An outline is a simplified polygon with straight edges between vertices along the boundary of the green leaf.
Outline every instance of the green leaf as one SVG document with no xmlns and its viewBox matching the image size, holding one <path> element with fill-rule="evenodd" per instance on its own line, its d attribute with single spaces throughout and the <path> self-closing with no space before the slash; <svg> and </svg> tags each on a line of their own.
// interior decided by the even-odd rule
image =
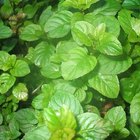
<svg viewBox="0 0 140 140">
<path fill-rule="evenodd" d="M 41 93 L 35 97 L 34 98 L 32 102 L 32 106 L 36 109 L 42 109 L 47 107 L 51 98 L 53 95 L 54 90 L 54 86 L 51 84 L 46 84 L 42 85 L 41 89 Z"/>
<path fill-rule="evenodd" d="M 28 19 L 34 18 L 33 17 L 36 13 L 40 6 L 39 5 L 39 1 L 38 3 L 34 5 L 28 4 L 25 5 L 23 9 L 23 11 L 26 15 Z"/>
<path fill-rule="evenodd" d="M 138 125 L 136 124 L 129 118 L 129 124 L 130 128 L 129 126 L 131 132 L 134 136 L 136 139 L 140 139 L 140 129 Z"/>
<path fill-rule="evenodd" d="M 3 94 L 7 92 L 14 84 L 16 80 L 14 76 L 13 78 L 13 76 L 8 74 L 9 73 L 4 73 L 0 75 L 0 93 Z"/>
<path fill-rule="evenodd" d="M 119 10 L 120 10 L 121 6 L 119 2 L 115 0 L 105 0 L 105 2 L 103 6 L 99 7 L 94 10 L 93 14 L 96 14 L 94 15 L 99 14 L 106 15 L 106 17 L 111 16 L 109 15 L 114 16 L 115 16 Z"/>
<path fill-rule="evenodd" d="M 66 36 L 69 32 L 71 27 L 70 26 L 70 20 L 72 16 L 72 13 L 69 11 L 63 10 L 65 11 L 60 11 L 51 16 L 47 21 L 44 28 L 45 30 L 45 32 L 47 32 L 49 37 L 54 38 L 60 38 Z"/>
<path fill-rule="evenodd" d="M 56 93 L 60 93 L 60 95 L 63 91 L 63 93 L 67 93 L 74 94 L 74 93 L 76 89 L 76 87 L 71 83 L 73 82 L 66 81 L 61 79 L 56 81 L 55 82 L 54 92 Z"/>
<path fill-rule="evenodd" d="M 35 128 L 31 130 L 24 134 L 26 135 L 23 137 L 23 140 L 31 140 L 35 139 L 40 140 L 50 140 L 51 133 L 49 131 L 46 125 L 41 125 L 43 126 L 38 126 Z"/>
<path fill-rule="evenodd" d="M 32 129 L 33 127 L 34 129 L 34 127 L 38 122 L 35 116 L 34 110 L 27 108 L 23 109 L 18 110 L 15 114 L 15 117 L 19 124 L 20 130 L 24 133 L 25 133 Z"/>
<path fill-rule="evenodd" d="M 72 33 L 73 39 L 78 43 L 76 44 L 90 46 L 92 45 L 92 40 L 91 35 L 93 34 L 94 28 L 91 24 L 85 21 L 77 21 L 72 27 L 71 31 Z"/>
<path fill-rule="evenodd" d="M 103 140 L 110 135 L 108 134 L 112 132 L 112 126 L 110 122 L 105 120 L 104 120 L 96 114 L 94 113 L 83 113 L 85 114 L 81 114 L 77 116 L 77 118 L 80 129 L 78 133 L 78 135 L 80 135 L 81 136 L 83 140 L 89 140 L 93 139 L 98 140 Z"/>
<path fill-rule="evenodd" d="M 28 98 L 28 90 L 25 84 L 21 83 L 17 83 L 19 84 L 14 87 L 12 92 L 14 97 L 19 100 L 21 100 L 26 101 Z"/>
<path fill-rule="evenodd" d="M 0 126 L 3 122 L 3 117 L 1 112 L 0 115 Z"/>
<path fill-rule="evenodd" d="M 16 77 L 22 77 L 30 73 L 30 69 L 27 62 L 23 60 L 17 60 L 14 66 L 10 71 L 11 74 Z"/>
<path fill-rule="evenodd" d="M 80 89 L 77 89 L 75 93 L 74 92 L 74 96 L 80 101 L 78 102 L 83 102 L 85 100 L 86 96 L 86 91 L 82 88 L 78 88 Z"/>
<path fill-rule="evenodd" d="M 95 57 L 93 56 L 89 56 L 84 48 L 79 48 L 81 47 L 73 49 L 68 53 L 70 54 L 69 58 L 66 62 L 62 62 L 61 66 L 61 70 L 63 78 L 66 80 L 71 80 L 81 77 L 86 74 L 93 70 L 95 68 L 97 61 Z"/>
<path fill-rule="evenodd" d="M 48 63 L 48 64 L 45 65 L 47 66 L 42 67 L 41 72 L 41 74 L 45 77 L 53 79 L 61 77 L 60 66 L 57 64 L 52 63 Z"/>
<path fill-rule="evenodd" d="M 140 9 L 140 1 L 138 0 L 124 0 L 123 5 L 122 3 L 123 7 L 130 9 Z"/>
<path fill-rule="evenodd" d="M 105 119 L 109 120 L 113 125 L 114 127 L 114 131 L 118 131 L 116 132 L 120 131 L 125 127 L 126 123 L 126 115 L 124 109 L 120 106 L 116 106 L 118 107 L 114 107 L 108 111 L 105 115 Z"/>
<path fill-rule="evenodd" d="M 16 59 L 16 55 L 10 55 L 6 52 L 4 51 L 0 51 L 0 69 L 4 71 L 6 71 L 13 67 L 15 65 Z"/>
<path fill-rule="evenodd" d="M 2 39 L 9 38 L 12 34 L 12 30 L 7 26 L 2 25 L 1 27 L 0 25 L 0 39 Z"/>
<path fill-rule="evenodd" d="M 28 26 L 24 27 L 20 35 L 20 39 L 27 41 L 35 41 L 39 39 L 39 37 L 40 39 L 43 34 L 43 31 L 40 25 L 34 24 L 29 24 L 31 25 L 26 25 Z"/>
<path fill-rule="evenodd" d="M 44 27 L 49 17 L 52 16 L 53 12 L 52 11 L 51 12 L 52 8 L 51 6 L 48 6 L 41 14 L 39 18 L 39 24 L 43 27 Z"/>
<path fill-rule="evenodd" d="M 9 123 L 9 127 L 11 134 L 11 139 L 15 139 L 19 137 L 21 134 L 21 132 L 19 132 L 19 125 L 15 118 L 12 118 Z"/>
<path fill-rule="evenodd" d="M 89 79 L 88 83 L 89 81 L 89 86 L 93 88 L 103 95 L 109 98 L 117 98 L 117 97 L 119 93 L 119 84 L 118 77 L 115 75 L 104 75 L 100 73 L 98 74 L 94 73 L 96 74 L 90 79 Z"/>
<path fill-rule="evenodd" d="M 114 36 L 108 33 L 104 33 L 104 34 L 100 36 L 99 41 L 98 39 L 96 49 L 102 53 L 105 54 L 113 56 L 121 55 L 123 52 L 123 50 L 121 44 L 118 39 Z"/>
<path fill-rule="evenodd" d="M 1 8 L 0 7 L 0 12 L 1 16 L 5 18 L 5 19 L 9 17 L 10 17 L 10 16 L 13 12 L 13 8 L 11 4 L 10 0 L 4 0 L 4 2 Z"/>
<path fill-rule="evenodd" d="M 121 10 L 118 14 L 118 19 L 121 26 L 126 34 L 128 34 L 128 38 L 130 42 L 137 42 L 138 41 L 137 36 L 135 32 L 132 27 L 131 22 L 131 17 L 132 11 L 129 11 L 125 9 Z"/>
<path fill-rule="evenodd" d="M 121 93 L 121 94 L 123 98 L 126 102 L 131 103 L 132 100 L 136 93 L 138 93 L 140 91 L 140 87 L 139 85 L 140 81 L 140 77 L 136 75 L 140 75 L 140 72 L 139 71 L 135 71 L 132 75 L 129 76 L 131 77 L 121 79 L 121 83 L 120 81 L 121 87 L 121 91 L 120 89 Z"/>
<path fill-rule="evenodd" d="M 140 125 L 140 112 L 139 107 L 140 109 L 140 93 L 137 93 L 134 97 L 131 102 L 130 109 L 130 113 L 132 121 L 138 125 Z"/>
<path fill-rule="evenodd" d="M 51 56 L 54 52 L 54 48 L 55 49 L 53 45 L 46 43 L 48 42 L 42 41 L 44 42 L 41 42 L 36 46 L 34 51 L 33 54 L 33 60 L 35 64 L 35 65 L 43 67 L 44 66 L 48 64 L 46 63 L 48 63 Z"/>
<path fill-rule="evenodd" d="M 86 14 L 84 19 L 88 22 L 90 23 L 95 27 L 99 26 L 101 24 L 105 24 L 106 26 L 106 30 L 109 34 L 110 33 L 115 36 L 118 37 L 120 33 L 120 25 L 117 19 L 113 16 L 108 16 L 99 14 L 95 15 L 93 14 L 95 13 L 90 13 Z"/>
<path fill-rule="evenodd" d="M 63 3 L 64 6 L 72 7 L 78 9 L 83 10 L 87 9 L 93 4 L 99 1 L 100 0 L 85 0 L 87 1 L 83 0 L 65 0 Z"/>
<path fill-rule="evenodd" d="M 116 57 L 101 55 L 99 55 L 98 60 L 97 58 L 99 65 L 99 72 L 103 74 L 119 74 L 127 70 L 132 65 L 132 61 L 130 57 L 122 56 Z"/>
<path fill-rule="evenodd" d="M 63 93 L 55 93 L 54 96 L 53 95 L 50 101 L 49 106 L 50 107 L 54 110 L 58 110 L 65 105 L 66 106 L 76 115 L 80 114 L 84 111 L 83 110 L 79 102 L 74 95 L 73 95 L 69 93 L 65 93 L 61 92 Z"/>
<path fill-rule="evenodd" d="M 57 44 L 56 49 L 56 53 L 55 54 L 51 56 L 50 60 L 55 63 L 60 63 L 60 62 L 68 60 L 69 56 L 69 53 L 68 52 L 73 49 L 79 47 L 76 42 L 70 41 L 61 41 Z"/>
</svg>

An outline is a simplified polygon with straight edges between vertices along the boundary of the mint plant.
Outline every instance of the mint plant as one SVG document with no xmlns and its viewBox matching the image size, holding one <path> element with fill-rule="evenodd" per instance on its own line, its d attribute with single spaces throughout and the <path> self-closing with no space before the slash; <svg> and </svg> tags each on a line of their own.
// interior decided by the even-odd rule
<svg viewBox="0 0 140 140">
<path fill-rule="evenodd" d="M 6 0 L 1 2 L 1 6 L 0 37 L 1 41 L 0 64 L 0 139 L 11 140 L 21 139 L 24 140 L 31 140 L 35 138 L 38 140 L 113 140 L 124 139 L 128 140 L 140 138 L 139 132 L 140 116 L 139 108 L 140 104 L 139 100 L 140 96 L 139 80 L 140 66 L 139 67 L 140 59 L 140 13 L 139 15 L 140 4 L 139 0 L 71 0 L 47 1 L 43 0 L 39 1 L 29 1 L 13 0 L 15 1 Z M 17 53 L 18 45 L 22 46 L 22 51 Z M 7 45 L 9 39 L 12 45 Z M 11 23 L 15 17 L 14 24 Z M 4 14 L 4 8 L 7 11 Z M 19 15 L 21 16 L 19 21 Z"/>
</svg>

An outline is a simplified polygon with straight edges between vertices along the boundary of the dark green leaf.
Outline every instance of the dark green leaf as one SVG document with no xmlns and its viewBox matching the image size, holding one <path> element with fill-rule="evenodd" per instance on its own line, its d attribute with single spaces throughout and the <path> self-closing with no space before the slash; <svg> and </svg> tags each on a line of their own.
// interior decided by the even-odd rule
<svg viewBox="0 0 140 140">
<path fill-rule="evenodd" d="M 3 117 L 1 113 L 0 114 L 0 126 L 3 122 Z"/>
<path fill-rule="evenodd" d="M 123 5 L 123 7 L 130 9 L 140 9 L 140 1 L 138 0 L 124 0 Z"/>
</svg>

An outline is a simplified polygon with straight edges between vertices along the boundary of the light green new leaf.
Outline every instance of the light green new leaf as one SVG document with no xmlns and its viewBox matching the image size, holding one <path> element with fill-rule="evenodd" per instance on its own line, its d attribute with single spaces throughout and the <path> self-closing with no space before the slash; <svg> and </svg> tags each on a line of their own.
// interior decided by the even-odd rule
<svg viewBox="0 0 140 140">
<path fill-rule="evenodd" d="M 25 84 L 21 83 L 17 83 L 19 84 L 14 87 L 12 92 L 14 97 L 18 99 L 19 100 L 21 100 L 26 101 L 28 97 L 28 90 Z"/>
<path fill-rule="evenodd" d="M 113 56 L 121 55 L 123 52 L 123 50 L 121 44 L 117 38 L 111 34 L 109 33 L 104 33 L 104 34 L 100 36 L 98 42 L 97 40 L 97 44 L 96 49 L 102 53 L 105 54 Z"/>
<path fill-rule="evenodd" d="M 13 76 L 8 74 L 8 73 L 4 73 L 0 75 L 0 93 L 3 94 L 7 92 L 14 84 L 16 80 L 17 79 Z"/>
<path fill-rule="evenodd" d="M 93 14 L 95 13 L 90 13 L 86 14 L 84 19 L 86 19 L 84 20 L 90 23 L 95 27 L 97 27 L 101 24 L 105 24 L 106 26 L 106 30 L 109 34 L 110 33 L 115 36 L 118 37 L 120 33 L 120 25 L 117 19 L 113 16 L 108 16 L 99 14 L 95 15 Z"/>
<path fill-rule="evenodd" d="M 40 25 L 34 24 L 29 24 L 31 25 L 27 25 L 26 28 L 25 26 L 21 32 L 20 37 L 19 35 L 20 39 L 27 41 L 35 41 L 39 39 L 43 34 L 43 31 Z"/>
<path fill-rule="evenodd" d="M 115 75 L 104 75 L 100 73 L 98 74 L 94 73 L 96 74 L 90 79 L 89 79 L 88 83 L 89 81 L 89 86 L 93 88 L 103 95 L 109 98 L 117 98 L 117 97 L 119 93 L 119 84 L 118 77 Z"/>
<path fill-rule="evenodd" d="M 65 36 L 69 33 L 71 26 L 70 27 L 70 22 L 72 15 L 73 14 L 69 11 L 63 10 L 65 11 L 60 11 L 51 16 L 47 21 L 44 28 L 45 30 L 45 32 L 47 32 L 49 37 L 54 38 L 60 38 Z"/>
<path fill-rule="evenodd" d="M 64 6 L 72 7 L 77 9 L 84 10 L 88 8 L 93 4 L 99 1 L 100 0 L 65 0 L 63 3 Z"/>
<path fill-rule="evenodd" d="M 114 107 L 108 111 L 105 115 L 105 119 L 110 120 L 108 121 L 112 122 L 113 126 L 114 126 L 114 130 L 112 131 L 117 131 L 117 132 L 122 130 L 125 126 L 126 122 L 126 115 L 124 109 L 120 106 L 116 106 L 118 107 Z"/>
<path fill-rule="evenodd" d="M 4 71 L 6 71 L 13 67 L 15 65 L 16 59 L 16 55 L 10 55 L 6 52 L 4 51 L 0 51 L 0 69 Z"/>
<path fill-rule="evenodd" d="M 131 102 L 130 109 L 130 113 L 132 121 L 137 124 L 140 125 L 140 108 L 139 110 L 140 106 L 140 93 L 137 93 L 134 97 Z"/>
<path fill-rule="evenodd" d="M 140 37 L 140 19 L 135 18 L 131 18 L 131 25 L 133 30 L 134 30 L 138 37 L 139 35 Z"/>
<path fill-rule="evenodd" d="M 38 120 L 36 119 L 34 110 L 30 109 L 31 108 L 27 108 L 25 109 L 21 109 L 16 112 L 15 113 L 15 117 L 17 121 L 19 124 L 20 130 L 24 133 L 28 132 L 29 130 L 33 129 L 38 122 Z"/>
<path fill-rule="evenodd" d="M 30 69 L 27 62 L 23 60 L 17 60 L 14 66 L 10 71 L 11 74 L 16 77 L 22 77 L 30 73 Z"/>
<path fill-rule="evenodd" d="M 62 140 L 70 140 L 74 137 L 75 133 L 75 129 L 77 125 L 76 124 L 76 120 L 73 114 L 67 107 L 63 106 L 60 110 L 56 112 L 49 108 L 45 109 L 44 109 L 43 113 L 43 117 L 45 122 L 49 129 L 52 133 L 51 138 L 51 140 L 57 140 L 55 139 L 59 140 L 61 139 Z"/>
<path fill-rule="evenodd" d="M 60 129 L 69 128 L 74 130 L 76 128 L 77 124 L 76 125 L 76 120 L 73 114 L 70 110 L 70 109 L 65 106 L 61 107 L 63 108 L 59 108 L 61 109 L 57 111 L 54 111 L 50 108 L 45 108 L 43 111 L 43 118 L 48 127 L 51 132 L 53 132 Z"/>
<path fill-rule="evenodd" d="M 125 71 L 132 65 L 132 61 L 130 57 L 121 56 L 119 57 L 115 57 L 103 55 L 99 55 L 98 59 L 97 59 L 99 63 L 99 72 L 103 74 L 119 74 Z"/>
<path fill-rule="evenodd" d="M 82 107 L 79 102 L 74 95 L 70 94 L 71 93 L 67 93 L 61 92 L 63 93 L 55 93 L 54 96 L 53 95 L 50 101 L 49 106 L 50 107 L 54 110 L 58 110 L 65 105 L 66 106 L 76 115 L 81 114 L 83 111 Z"/>
<path fill-rule="evenodd" d="M 42 41 L 44 42 L 41 42 L 36 46 L 34 51 L 33 54 L 33 59 L 32 57 L 34 64 L 35 62 L 35 65 L 42 67 L 43 67 L 49 62 L 49 58 L 51 57 L 54 52 L 55 49 L 53 45 L 46 43 L 48 42 Z"/>
<path fill-rule="evenodd" d="M 73 38 L 77 43 L 77 44 L 82 45 L 91 46 L 92 44 L 92 39 L 91 37 L 94 31 L 94 27 L 92 26 L 93 25 L 85 21 L 77 21 L 73 26 L 72 24 L 72 28 L 71 30 Z"/>
<path fill-rule="evenodd" d="M 63 78 L 66 80 L 71 80 L 76 79 L 83 76 L 84 75 L 88 73 L 94 69 L 96 65 L 97 61 L 95 57 L 93 56 L 89 56 L 84 48 L 79 48 L 81 47 L 73 49 L 68 53 L 70 54 L 69 58 L 66 62 L 62 62 L 61 66 L 61 70 Z"/>
<path fill-rule="evenodd" d="M 23 137 L 23 140 L 31 140 L 35 139 L 40 140 L 50 140 L 51 133 L 49 131 L 47 126 L 45 125 L 40 125 L 42 126 L 37 126 L 37 127 L 31 130 L 24 134 L 26 135 Z"/>
<path fill-rule="evenodd" d="M 2 39 L 9 38 L 12 34 L 12 30 L 7 26 L 2 25 L 1 27 L 0 25 L 0 39 Z"/>
<path fill-rule="evenodd" d="M 79 115 L 78 114 L 77 118 L 80 129 L 78 133 L 82 138 L 82 140 L 103 140 L 107 137 L 109 136 L 109 135 L 112 131 L 112 126 L 110 122 L 102 119 L 101 117 L 94 113 L 84 113 Z"/>
</svg>

